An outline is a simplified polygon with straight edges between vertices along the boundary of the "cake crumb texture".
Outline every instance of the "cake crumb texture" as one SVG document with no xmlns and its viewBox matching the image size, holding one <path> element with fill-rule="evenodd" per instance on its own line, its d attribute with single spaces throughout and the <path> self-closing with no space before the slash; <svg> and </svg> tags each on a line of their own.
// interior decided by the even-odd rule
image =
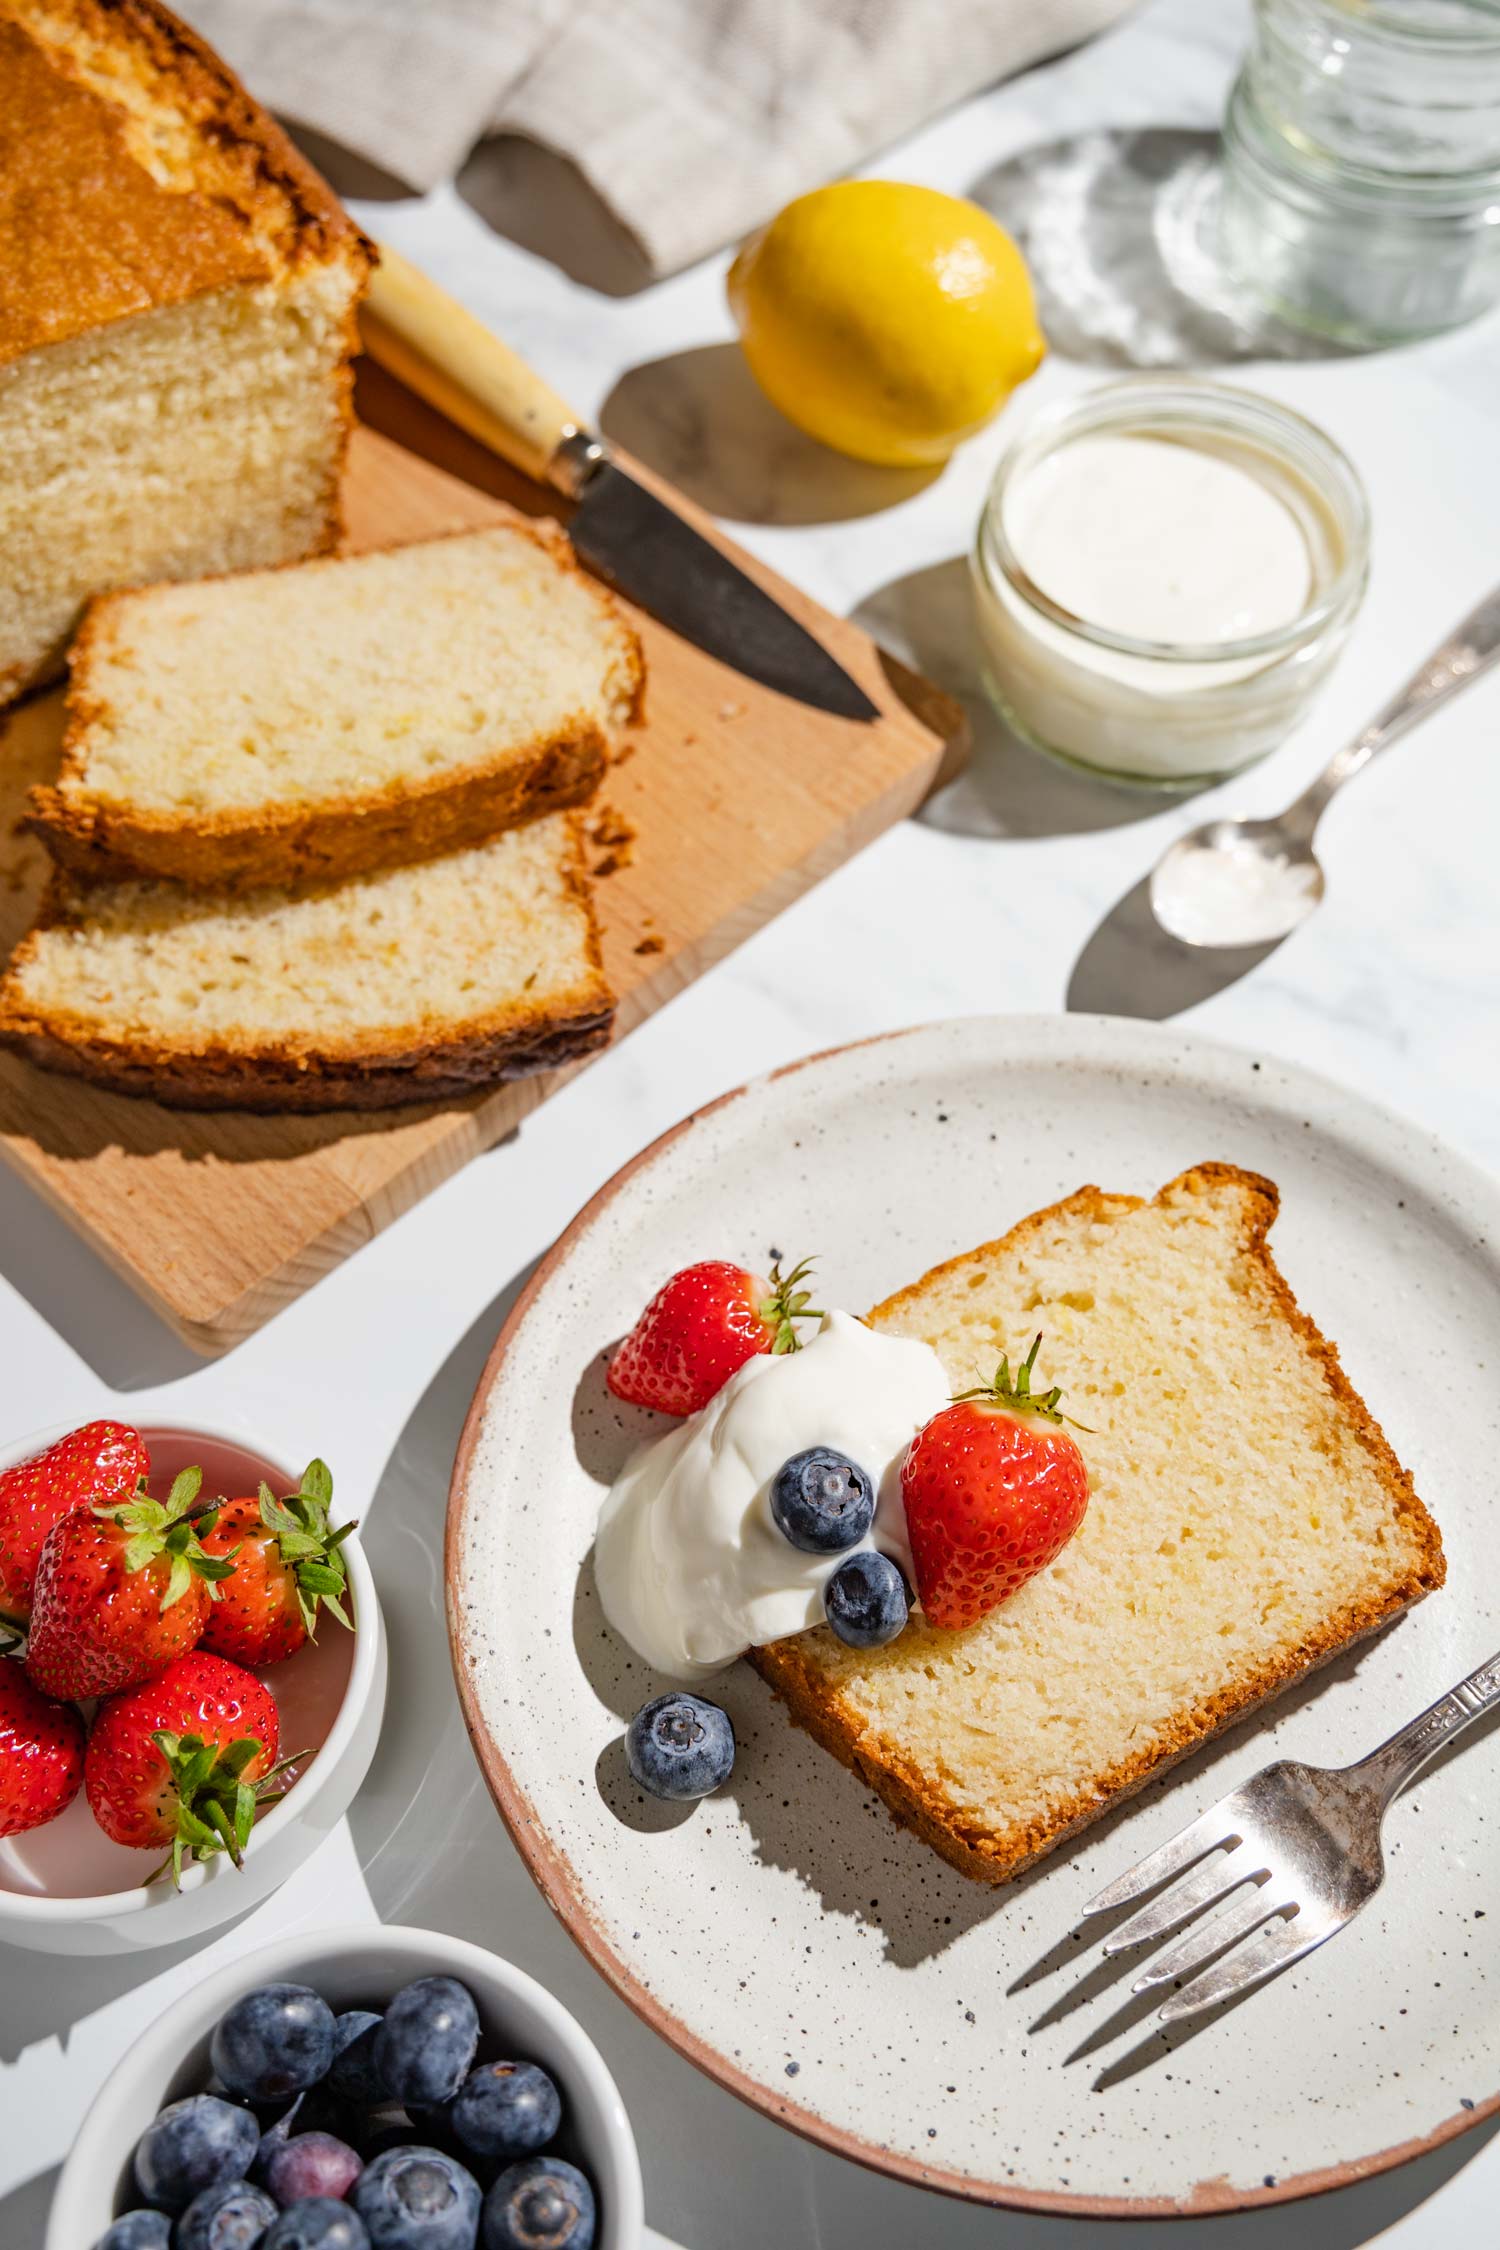
<svg viewBox="0 0 1500 2250">
<path fill-rule="evenodd" d="M 53 855 L 83 875 L 153 874 L 202 887 L 298 882 L 419 859 L 591 796 L 617 733 L 639 712 L 645 670 L 638 638 L 611 597 L 580 570 L 564 537 L 515 516 L 490 527 L 350 557 L 103 597 L 91 605 L 70 662 L 70 721 L 60 782 L 36 795 L 36 813 Z"/>
</svg>

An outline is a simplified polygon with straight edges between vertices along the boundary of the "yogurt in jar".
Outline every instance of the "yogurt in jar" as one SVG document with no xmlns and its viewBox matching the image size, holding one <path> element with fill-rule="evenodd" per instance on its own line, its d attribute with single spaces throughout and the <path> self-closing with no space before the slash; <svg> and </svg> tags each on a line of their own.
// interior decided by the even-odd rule
<svg viewBox="0 0 1500 2250">
<path fill-rule="evenodd" d="M 981 524 L 975 559 L 976 600 L 988 685 L 1009 721 L 1037 746 L 1116 778 L 1179 788 L 1228 774 L 1275 745 L 1296 722 L 1337 652 L 1363 592 L 1367 526 L 1362 492 L 1349 464 L 1320 432 L 1268 399 L 1210 384 L 1127 381 L 1090 394 L 1049 417 L 1000 464 Z"/>
</svg>

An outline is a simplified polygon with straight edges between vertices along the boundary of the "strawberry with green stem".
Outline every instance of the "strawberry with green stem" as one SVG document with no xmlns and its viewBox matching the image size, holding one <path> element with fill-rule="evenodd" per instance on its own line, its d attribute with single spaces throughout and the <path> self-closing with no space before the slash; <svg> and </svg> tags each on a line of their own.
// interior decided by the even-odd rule
<svg viewBox="0 0 1500 2250">
<path fill-rule="evenodd" d="M 31 1613 L 34 1580 L 42 1545 L 55 1523 L 78 1508 L 129 1500 L 151 1468 L 149 1451 L 139 1431 L 116 1421 L 97 1420 L 70 1432 L 39 1453 L 0 1472 L 0 1646 L 22 1637 Z"/>
<path fill-rule="evenodd" d="M 148 1881 L 170 1869 L 178 1886 L 185 1861 L 205 1861 L 224 1851 L 240 1866 L 257 1813 L 285 1793 L 278 1785 L 304 1752 L 279 1762 L 279 1719 L 272 1693 L 243 1667 L 198 1649 L 175 1660 L 156 1676 L 101 1705 L 89 1734 L 83 1781 L 94 1819 L 113 1841 L 135 1849 L 166 1849 L 168 1857 Z"/>
<path fill-rule="evenodd" d="M 973 1625 L 1051 1563 L 1083 1522 L 1089 1495 L 1087 1467 L 1059 1409 L 1060 1387 L 1034 1393 L 1031 1382 L 1042 1339 L 1039 1334 L 1012 1379 L 1008 1357 L 1003 1358 L 992 1383 L 960 1394 L 916 1433 L 902 1462 L 901 1485 L 919 1600 L 929 1624 L 951 1630 Z"/>
<path fill-rule="evenodd" d="M 810 1273 L 812 1260 L 802 1260 L 785 1277 L 774 1264 L 769 1281 L 729 1261 L 704 1261 L 677 1272 L 660 1288 L 610 1361 L 606 1378 L 609 1390 L 622 1400 L 681 1417 L 701 1409 L 743 1364 L 761 1354 L 781 1355 L 799 1348 L 796 1323 L 823 1317 L 809 1302 L 810 1292 L 801 1286 Z"/>
<path fill-rule="evenodd" d="M 207 1554 L 237 1556 L 233 1577 L 219 1590 L 201 1643 L 205 1649 L 252 1667 L 280 1662 L 315 1637 L 320 1604 L 346 1628 L 353 1629 L 345 1607 L 347 1572 L 341 1548 L 355 1526 L 354 1522 L 330 1529 L 331 1475 L 323 1461 L 315 1458 L 305 1469 L 298 1492 L 279 1499 L 263 1481 L 257 1495 L 221 1501 L 216 1526 L 201 1536 Z"/>
<path fill-rule="evenodd" d="M 207 1623 L 213 1593 L 236 1569 L 234 1554 L 208 1554 L 201 1541 L 217 1521 L 214 1510 L 194 1520 L 192 1513 L 202 1481 L 199 1468 L 181 1471 L 165 1504 L 151 1498 L 142 1483 L 131 1501 L 77 1510 L 55 1524 L 43 1544 L 36 1571 L 26 1670 L 42 1692 L 64 1701 L 117 1694 L 145 1679 L 197 1645 Z"/>
</svg>

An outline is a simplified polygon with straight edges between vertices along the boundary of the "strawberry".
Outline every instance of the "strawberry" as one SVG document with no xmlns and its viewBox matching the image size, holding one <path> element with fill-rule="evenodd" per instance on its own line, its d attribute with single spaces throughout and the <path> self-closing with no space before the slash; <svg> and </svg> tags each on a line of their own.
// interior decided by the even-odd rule
<svg viewBox="0 0 1500 2250">
<path fill-rule="evenodd" d="M 911 1441 L 902 1466 L 901 1484 L 919 1598 L 930 1625 L 953 1629 L 971 1626 L 1051 1563 L 1080 1526 L 1088 1504 L 1088 1473 L 1076 1443 L 1063 1428 L 1057 1387 L 1039 1397 L 1030 1390 L 1040 1335 L 1013 1379 L 1004 1357 L 992 1385 L 962 1394 L 928 1422 Z"/>
<path fill-rule="evenodd" d="M 100 1420 L 76 1429 L 40 1453 L 0 1473 L 0 1623 L 22 1629 L 31 1616 L 33 1582 L 42 1545 L 53 1524 L 77 1508 L 130 1498 L 150 1469 L 149 1451 L 139 1432 L 119 1422 Z"/>
<path fill-rule="evenodd" d="M 205 1861 L 224 1849 L 239 1866 L 258 1808 L 280 1796 L 270 1788 L 286 1769 L 278 1766 L 279 1722 L 274 1698 L 252 1674 L 227 1660 L 196 1651 L 176 1658 L 151 1679 L 101 1704 L 89 1734 L 83 1775 L 88 1801 L 99 1825 L 113 1841 L 138 1849 L 168 1849 L 175 1882 L 185 1859 Z"/>
<path fill-rule="evenodd" d="M 324 1462 L 314 1459 L 305 1470 L 298 1493 L 279 1500 L 263 1482 L 257 1495 L 220 1502 L 217 1525 L 201 1539 L 207 1554 L 237 1556 L 233 1576 L 225 1582 L 211 1608 L 201 1647 L 245 1665 L 264 1666 L 283 1660 L 313 1637 L 320 1601 L 348 1630 L 353 1628 L 341 1601 L 346 1592 L 346 1571 L 340 1548 L 354 1523 L 330 1531 L 331 1476 Z"/>
<path fill-rule="evenodd" d="M 677 1272 L 657 1292 L 608 1365 L 607 1382 L 612 1394 L 625 1401 L 683 1417 L 702 1408 L 743 1364 L 756 1355 L 797 1350 L 796 1321 L 823 1316 L 808 1304 L 808 1292 L 797 1287 L 809 1274 L 811 1261 L 802 1261 L 783 1279 L 778 1265 L 773 1265 L 769 1283 L 741 1266 L 725 1261 L 704 1261 Z"/>
<path fill-rule="evenodd" d="M 206 1625 L 212 1585 L 234 1573 L 233 1557 L 205 1554 L 199 1534 L 213 1528 L 214 1515 L 188 1520 L 202 1479 L 196 1467 L 178 1475 L 165 1506 L 150 1498 L 141 1486 L 128 1504 L 81 1509 L 55 1523 L 43 1545 L 36 1572 L 27 1671 L 41 1691 L 67 1701 L 114 1694 L 135 1685 L 196 1645 Z"/>
<path fill-rule="evenodd" d="M 0 1837 L 22 1833 L 51 1821 L 65 1809 L 77 1793 L 83 1774 L 84 1737 L 81 1719 L 69 1706 L 49 1701 L 29 1682 L 18 1662 L 0 1661 Z"/>
</svg>

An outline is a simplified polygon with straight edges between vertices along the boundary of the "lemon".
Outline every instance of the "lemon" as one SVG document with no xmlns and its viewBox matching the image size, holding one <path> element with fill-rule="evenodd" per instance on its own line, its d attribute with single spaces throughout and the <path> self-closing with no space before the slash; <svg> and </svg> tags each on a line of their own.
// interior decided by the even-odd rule
<svg viewBox="0 0 1500 2250">
<path fill-rule="evenodd" d="M 976 204 L 923 186 L 890 181 L 854 180 L 823 187 L 794 200 L 742 247 L 728 276 L 728 297 L 749 366 L 771 402 L 803 430 L 841 453 L 878 464 L 941 462 L 1037 369 L 1045 350 L 1025 261 L 1013 240 Z"/>
</svg>

